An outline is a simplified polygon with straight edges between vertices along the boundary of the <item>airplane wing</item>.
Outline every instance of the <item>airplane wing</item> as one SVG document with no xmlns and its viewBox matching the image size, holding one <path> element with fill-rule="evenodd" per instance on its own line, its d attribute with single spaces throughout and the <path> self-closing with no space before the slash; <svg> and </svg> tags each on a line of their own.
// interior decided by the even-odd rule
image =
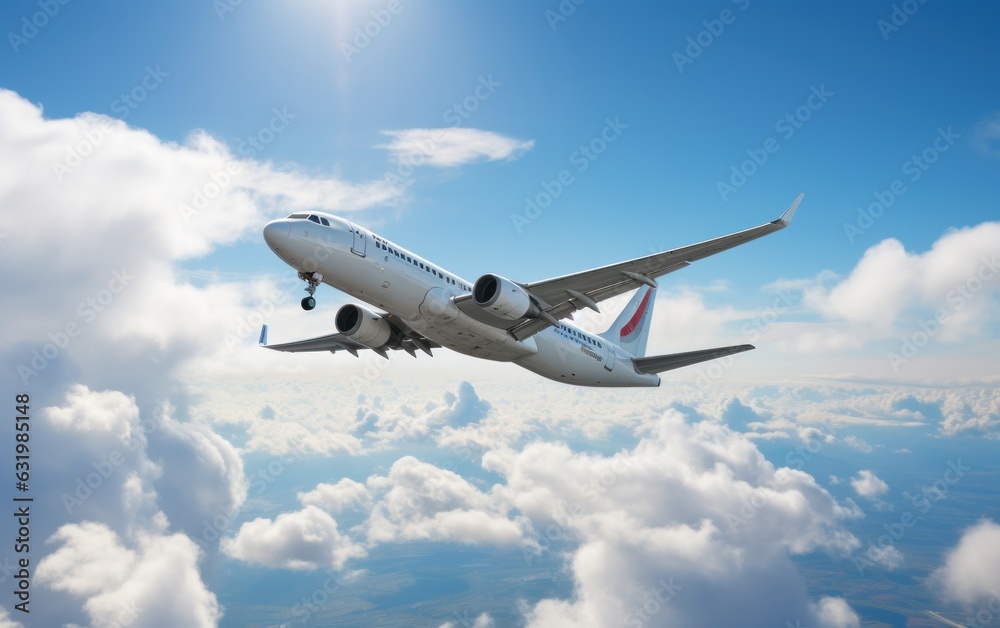
<svg viewBox="0 0 1000 628">
<path fill-rule="evenodd" d="M 745 344 L 740 345 L 693 351 L 674 354 L 634 358 L 632 360 L 637 370 L 644 373 L 659 373 L 742 352 L 755 349 L 753 345 Z"/>
<path fill-rule="evenodd" d="M 803 197 L 801 193 L 779 218 L 759 226 L 703 242 L 598 268 L 535 282 L 518 284 L 528 292 L 543 314 L 511 321 L 500 318 L 486 311 L 475 303 L 471 294 L 461 296 L 455 299 L 456 305 L 466 313 L 482 322 L 506 329 L 518 340 L 522 340 L 553 324 L 554 320 L 565 318 L 574 311 L 586 307 L 598 311 L 597 302 L 631 291 L 643 285 L 656 286 L 656 278 L 683 268 L 694 262 L 782 229 L 790 223 Z"/>
<path fill-rule="evenodd" d="M 278 351 L 293 352 L 305 352 L 328 351 L 335 353 L 343 350 L 358 358 L 358 351 L 370 349 L 384 357 L 388 357 L 386 350 L 403 350 L 415 357 L 415 350 L 418 349 L 432 356 L 431 349 L 442 346 L 418 333 L 390 313 L 383 316 L 393 329 L 393 336 L 384 347 L 374 348 L 354 341 L 342 333 L 337 333 L 274 345 L 268 344 L 267 337 L 268 328 L 266 324 L 262 325 L 258 346 Z"/>
</svg>

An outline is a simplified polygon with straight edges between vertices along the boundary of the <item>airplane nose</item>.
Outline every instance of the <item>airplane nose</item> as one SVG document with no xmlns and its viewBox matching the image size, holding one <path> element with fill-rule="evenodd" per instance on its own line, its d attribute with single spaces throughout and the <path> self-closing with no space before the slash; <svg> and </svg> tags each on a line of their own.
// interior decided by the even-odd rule
<svg viewBox="0 0 1000 628">
<path fill-rule="evenodd" d="M 290 226 L 288 222 L 284 221 L 270 222 L 263 228 L 263 236 L 266 243 L 272 248 L 278 247 L 288 236 L 290 232 Z"/>
</svg>

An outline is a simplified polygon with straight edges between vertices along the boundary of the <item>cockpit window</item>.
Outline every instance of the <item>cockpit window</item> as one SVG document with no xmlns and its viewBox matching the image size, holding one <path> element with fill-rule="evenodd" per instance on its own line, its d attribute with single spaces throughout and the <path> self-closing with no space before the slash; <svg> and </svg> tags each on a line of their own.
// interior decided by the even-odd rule
<svg viewBox="0 0 1000 628">
<path fill-rule="evenodd" d="M 321 224 L 319 218 L 315 215 L 309 215 L 308 218 L 311 222 L 312 221 L 317 224 Z"/>
<path fill-rule="evenodd" d="M 330 223 L 328 219 L 324 217 L 320 217 L 320 220 L 323 226 L 330 226 Z"/>
<path fill-rule="evenodd" d="M 306 213 L 293 213 L 286 218 L 291 219 L 306 219 L 310 216 Z"/>
</svg>

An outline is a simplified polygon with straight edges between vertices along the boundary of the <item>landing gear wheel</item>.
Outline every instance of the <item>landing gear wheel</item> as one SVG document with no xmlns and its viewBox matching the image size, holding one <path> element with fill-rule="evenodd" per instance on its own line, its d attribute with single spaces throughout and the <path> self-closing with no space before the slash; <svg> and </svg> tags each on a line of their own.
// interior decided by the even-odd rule
<svg viewBox="0 0 1000 628">
<path fill-rule="evenodd" d="M 302 308 L 307 311 L 314 309 L 316 305 L 316 301 L 313 296 L 317 288 L 322 281 L 323 276 L 315 272 L 303 272 L 299 271 L 298 275 L 300 279 L 307 282 L 305 290 L 309 296 L 302 299 L 301 304 Z"/>
</svg>

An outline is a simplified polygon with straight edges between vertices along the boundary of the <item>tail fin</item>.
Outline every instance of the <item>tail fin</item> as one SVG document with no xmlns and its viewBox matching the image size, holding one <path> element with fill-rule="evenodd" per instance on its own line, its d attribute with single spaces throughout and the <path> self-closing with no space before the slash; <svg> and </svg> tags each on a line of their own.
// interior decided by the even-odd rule
<svg viewBox="0 0 1000 628">
<path fill-rule="evenodd" d="M 608 330 L 599 335 L 604 339 L 616 344 L 636 358 L 645 356 L 656 289 L 651 287 L 645 287 L 637 292 Z"/>
</svg>

